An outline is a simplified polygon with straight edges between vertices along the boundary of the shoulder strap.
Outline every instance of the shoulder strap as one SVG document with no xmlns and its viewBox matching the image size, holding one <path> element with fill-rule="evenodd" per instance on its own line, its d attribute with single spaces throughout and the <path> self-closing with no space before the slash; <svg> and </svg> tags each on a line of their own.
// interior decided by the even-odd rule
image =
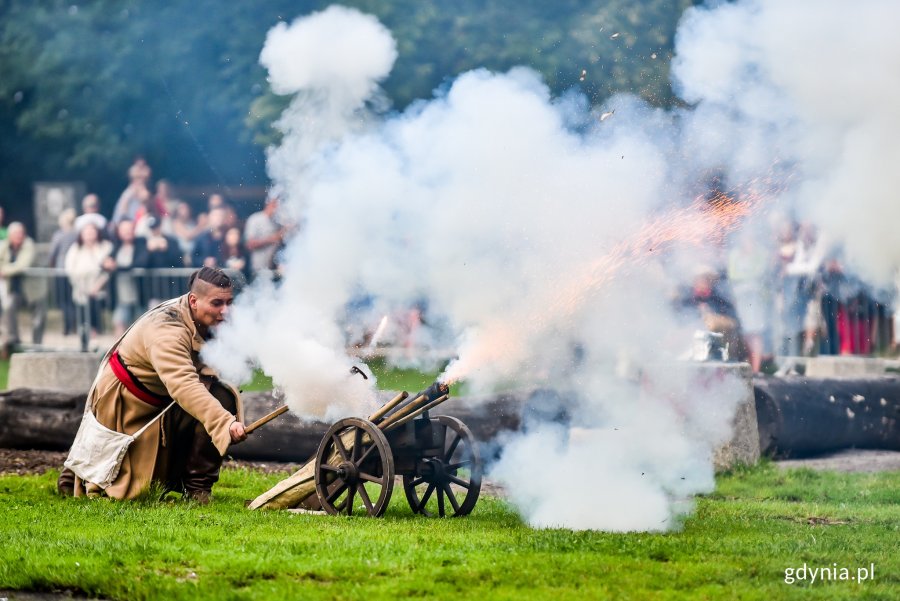
<svg viewBox="0 0 900 601">
<path fill-rule="evenodd" d="M 177 403 L 173 400 L 169 405 L 150 421 L 132 435 L 133 438 L 137 438 L 154 423 L 162 418 L 163 415 Z"/>
<path fill-rule="evenodd" d="M 182 297 L 177 297 L 163 302 L 145 312 L 129 326 L 107 351 L 102 358 L 93 382 L 88 392 L 87 399 L 85 407 L 85 411 L 92 411 L 92 403 L 91 401 L 98 377 L 106 363 L 108 363 L 110 357 L 125 337 L 141 318 L 166 306 L 177 304 Z"/>
</svg>

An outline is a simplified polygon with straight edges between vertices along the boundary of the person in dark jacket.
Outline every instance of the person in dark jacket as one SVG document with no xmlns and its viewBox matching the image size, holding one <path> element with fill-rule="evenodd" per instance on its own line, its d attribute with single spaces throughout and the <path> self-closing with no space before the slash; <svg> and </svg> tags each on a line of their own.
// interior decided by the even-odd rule
<svg viewBox="0 0 900 601">
<path fill-rule="evenodd" d="M 726 291 L 724 278 L 717 272 L 710 268 L 698 269 L 690 290 L 680 298 L 678 304 L 685 309 L 693 309 L 702 320 L 707 330 L 722 335 L 729 349 L 728 353 L 730 358 L 736 360 L 743 360 L 746 356 L 746 350 L 743 340 L 740 323 L 735 306 Z"/>
<path fill-rule="evenodd" d="M 123 219 L 116 225 L 116 233 L 112 253 L 104 261 L 102 268 L 113 275 L 113 282 L 112 289 L 114 301 L 113 320 L 115 335 L 120 337 L 129 325 L 140 315 L 140 279 L 133 274 L 134 269 L 141 266 L 140 262 L 147 254 L 146 239 L 135 236 L 135 223 L 128 219 Z"/>
<path fill-rule="evenodd" d="M 160 220 L 156 216 L 148 218 L 149 233 L 141 253 L 135 258 L 135 266 L 151 270 L 180 268 L 185 266 L 183 254 L 177 239 L 173 237 L 162 233 Z M 154 306 L 166 298 L 174 296 L 181 287 L 181 281 L 171 273 L 154 273 L 150 272 L 143 278 L 140 296 L 144 307 Z"/>
<path fill-rule="evenodd" d="M 211 209 L 208 216 L 208 229 L 195 238 L 192 262 L 193 266 L 221 267 L 220 262 L 226 229 L 225 223 L 227 214 L 225 207 Z"/>
</svg>

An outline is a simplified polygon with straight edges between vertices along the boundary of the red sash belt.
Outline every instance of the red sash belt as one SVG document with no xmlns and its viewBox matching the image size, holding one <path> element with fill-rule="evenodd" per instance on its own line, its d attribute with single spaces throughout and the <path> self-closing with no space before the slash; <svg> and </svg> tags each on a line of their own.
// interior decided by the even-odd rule
<svg viewBox="0 0 900 601">
<path fill-rule="evenodd" d="M 152 392 L 131 373 L 130 373 L 118 354 L 117 350 L 110 355 L 109 364 L 114 374 L 117 378 L 126 388 L 130 392 L 139 399 L 153 406 L 158 407 L 168 403 L 170 399 Z"/>
</svg>

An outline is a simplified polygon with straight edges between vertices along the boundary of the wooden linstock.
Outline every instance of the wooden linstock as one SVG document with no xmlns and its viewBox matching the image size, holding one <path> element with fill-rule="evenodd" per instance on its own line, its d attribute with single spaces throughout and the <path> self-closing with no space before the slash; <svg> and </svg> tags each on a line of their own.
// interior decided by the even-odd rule
<svg viewBox="0 0 900 601">
<path fill-rule="evenodd" d="M 249 434 L 258 428 L 286 412 L 288 409 L 288 405 L 284 405 L 279 407 L 270 413 L 259 419 L 245 428 L 245 433 Z"/>
</svg>

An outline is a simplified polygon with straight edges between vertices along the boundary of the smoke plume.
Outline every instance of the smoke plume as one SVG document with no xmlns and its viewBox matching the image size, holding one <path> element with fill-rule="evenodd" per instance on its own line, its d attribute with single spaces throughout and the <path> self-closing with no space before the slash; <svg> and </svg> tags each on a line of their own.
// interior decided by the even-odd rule
<svg viewBox="0 0 900 601">
<path fill-rule="evenodd" d="M 852 5 L 836 0 L 779 2 L 775 0 L 755 0 L 720 5 L 714 9 L 694 8 L 687 11 L 679 27 L 673 72 L 677 89 L 686 101 L 698 104 L 692 114 L 698 151 L 739 177 L 759 173 L 776 160 L 793 167 L 797 183 L 785 201 L 793 206 L 799 216 L 818 225 L 829 239 L 842 243 L 854 271 L 879 284 L 891 281 L 900 256 L 900 241 L 892 227 L 900 218 L 900 205 L 895 198 L 900 185 L 900 171 L 891 167 L 900 161 L 900 113 L 896 109 L 900 100 L 900 43 L 892 32 L 900 14 L 900 4 L 889 0 L 865 0 Z"/>
<path fill-rule="evenodd" d="M 284 390 L 293 410 L 305 418 L 367 413 L 375 395 L 369 382 L 350 376 L 344 329 L 360 317 L 347 308 L 366 303 L 374 330 L 381 315 L 415 305 L 425 307 L 431 322 L 443 324 L 457 355 L 442 377 L 485 392 L 503 386 L 551 392 L 524 433 L 507 436 L 492 474 L 508 487 L 515 505 L 532 525 L 617 530 L 658 530 L 676 527 L 694 495 L 713 489 L 712 451 L 728 438 L 735 407 L 747 390 L 734 378 L 700 384 L 692 367 L 676 360 L 688 347 L 700 320 L 675 311 L 670 292 L 703 265 L 712 263 L 724 237 L 742 226 L 747 211 L 789 203 L 835 233 L 872 272 L 888 273 L 900 250 L 873 243 L 900 205 L 887 203 L 898 175 L 884 166 L 897 157 L 896 124 L 898 47 L 878 12 L 889 4 L 863 1 L 855 11 L 863 21 L 849 26 L 837 3 L 747 1 L 687 11 L 678 35 L 674 83 L 691 108 L 664 112 L 623 94 L 594 111 L 577 92 L 555 99 L 538 74 L 523 66 L 502 74 L 479 70 L 462 74 L 444 90 L 398 114 L 383 114 L 377 82 L 386 76 L 397 53 L 389 33 L 372 18 L 340 6 L 272 29 L 261 56 L 276 92 L 297 94 L 278 124 L 285 138 L 270 154 L 269 170 L 290 215 L 305 222 L 283 254 L 284 270 L 280 287 L 264 282 L 240 297 L 232 319 L 208 349 L 208 358 L 228 376 L 246 375 L 247 364 L 260 365 Z M 699 181 L 712 170 L 761 198 L 743 205 L 698 203 Z M 758 186 L 746 183 L 772 179 L 773 165 L 790 173 L 790 185 Z M 845 42 L 863 47 L 855 56 L 837 50 Z M 557 403 L 568 418 L 552 417 Z"/>
</svg>

